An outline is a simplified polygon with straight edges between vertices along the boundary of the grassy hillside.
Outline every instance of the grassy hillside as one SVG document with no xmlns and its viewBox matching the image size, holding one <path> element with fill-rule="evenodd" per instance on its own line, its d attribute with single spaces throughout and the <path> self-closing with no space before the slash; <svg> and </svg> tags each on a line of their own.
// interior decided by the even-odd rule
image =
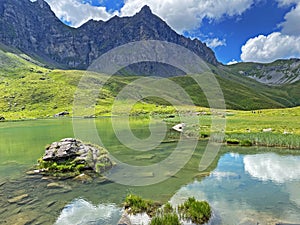
<svg viewBox="0 0 300 225">
<path fill-rule="evenodd" d="M 23 54 L 15 54 L 0 50 L 0 116 L 4 116 L 7 119 L 13 119 L 32 118 L 52 116 L 58 112 L 65 111 L 72 113 L 72 106 L 75 92 L 78 83 L 86 71 L 60 70 L 45 68 L 35 61 Z M 217 77 L 224 94 L 227 108 L 232 109 L 251 110 L 265 108 L 279 108 L 296 106 L 300 104 L 300 82 L 280 87 L 272 87 L 261 84 L 249 79 L 239 77 L 219 68 L 214 68 L 219 75 Z M 114 98 L 120 91 L 125 86 L 139 77 L 130 76 L 115 76 L 108 81 L 99 97 L 96 106 L 96 115 L 101 115 L 109 113 Z M 191 77 L 187 76 L 170 78 L 183 87 L 189 94 L 196 105 L 207 107 L 208 105 L 206 98 L 199 87 Z M 137 104 L 133 114 L 146 113 L 152 111 L 165 113 L 169 113 L 173 111 L 173 107 L 167 107 L 167 103 L 157 98 L 151 98 Z M 103 75 L 97 74 L 96 76 L 101 80 Z"/>
</svg>

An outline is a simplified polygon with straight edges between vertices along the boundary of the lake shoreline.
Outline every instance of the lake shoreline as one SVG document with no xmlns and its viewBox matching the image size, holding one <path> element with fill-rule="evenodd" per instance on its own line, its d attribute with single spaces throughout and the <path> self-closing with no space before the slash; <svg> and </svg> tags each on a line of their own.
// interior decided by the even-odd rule
<svg viewBox="0 0 300 225">
<path fill-rule="evenodd" d="M 247 129 L 242 132 L 238 133 L 231 132 L 225 132 L 225 136 L 222 143 L 226 145 L 237 145 L 245 147 L 250 146 L 273 147 L 278 148 L 282 148 L 292 150 L 300 150 L 300 135 L 291 133 L 277 133 L 272 131 L 268 132 L 251 132 Z M 78 119 L 92 120 L 107 118 L 112 118 L 112 116 L 106 115 L 107 116 L 89 117 L 69 117 L 71 116 L 63 117 L 50 117 L 32 118 L 28 118 L 13 120 L 4 120 L 0 121 L 0 125 L 2 124 L 24 122 L 29 121 L 69 120 Z M 199 141 L 204 140 L 209 140 L 210 136 L 209 130 L 205 129 L 204 133 L 201 131 L 199 135 Z M 177 123 L 176 118 L 167 119 L 165 122 L 170 126 Z M 135 119 L 146 119 L 151 117 L 149 116 L 130 116 L 130 118 Z M 165 120 L 165 118 L 170 116 L 161 114 L 153 117 L 159 119 Z M 120 118 L 125 117 L 121 115 L 119 116 L 114 116 L 114 118 Z M 220 142 L 218 140 L 214 142 Z M 232 144 L 232 139 L 234 141 Z"/>
</svg>

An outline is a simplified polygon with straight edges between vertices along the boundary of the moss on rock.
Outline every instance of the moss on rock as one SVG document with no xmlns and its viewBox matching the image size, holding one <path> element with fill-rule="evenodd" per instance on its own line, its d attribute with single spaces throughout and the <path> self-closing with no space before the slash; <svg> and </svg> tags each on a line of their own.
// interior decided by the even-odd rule
<svg viewBox="0 0 300 225">
<path fill-rule="evenodd" d="M 56 177 L 76 177 L 84 172 L 93 173 L 100 175 L 104 172 L 112 168 L 113 164 L 108 155 L 108 152 L 103 148 L 99 146 L 91 144 L 86 144 L 79 140 L 71 138 L 66 138 L 47 146 L 45 152 L 44 156 L 38 160 L 37 169 L 42 173 L 46 175 L 50 175 Z"/>
</svg>

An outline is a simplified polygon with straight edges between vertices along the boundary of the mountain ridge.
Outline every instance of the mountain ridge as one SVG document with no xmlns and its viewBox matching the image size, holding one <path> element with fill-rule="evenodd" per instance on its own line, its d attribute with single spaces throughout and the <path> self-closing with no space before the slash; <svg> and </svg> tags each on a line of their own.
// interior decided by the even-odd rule
<svg viewBox="0 0 300 225">
<path fill-rule="evenodd" d="M 130 42 L 144 40 L 158 40 L 171 42 L 187 48 L 195 53 L 205 61 L 213 65 L 219 64 L 213 51 L 203 43 L 196 39 L 192 40 L 183 36 L 178 34 L 168 26 L 166 22 L 153 14 L 149 6 L 144 6 L 139 13 L 131 17 L 120 17 L 116 16 L 107 21 L 89 21 L 78 28 L 71 28 L 61 22 L 51 10 L 50 6 L 43 0 L 32 2 L 28 0 L 2 0 L 0 4 L 0 42 L 10 47 L 16 48 L 35 58 L 60 68 L 73 69 L 86 69 L 96 59 L 103 54 L 116 47 Z"/>
</svg>

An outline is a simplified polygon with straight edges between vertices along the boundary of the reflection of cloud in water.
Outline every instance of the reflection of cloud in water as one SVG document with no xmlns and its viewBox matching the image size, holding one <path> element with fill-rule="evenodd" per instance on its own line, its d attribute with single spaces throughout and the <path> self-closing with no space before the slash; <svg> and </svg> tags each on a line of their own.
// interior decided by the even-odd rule
<svg viewBox="0 0 300 225">
<path fill-rule="evenodd" d="M 230 155 L 230 157 L 237 159 L 241 158 L 240 157 L 240 154 L 236 153 L 229 153 Z"/>
<path fill-rule="evenodd" d="M 300 206 L 300 193 L 299 195 L 300 187 L 300 180 L 299 182 L 293 183 L 286 185 L 287 191 L 289 194 L 290 192 L 290 200 L 299 206 Z"/>
<path fill-rule="evenodd" d="M 117 224 L 122 214 L 122 210 L 114 205 L 105 205 L 101 204 L 97 206 L 95 206 L 90 203 L 86 201 L 81 199 L 75 200 L 64 208 L 56 222 L 56 225 L 68 225 L 72 224 L 73 225 L 86 224 L 109 225 L 113 225 Z"/>
<path fill-rule="evenodd" d="M 171 197 L 170 203 L 174 206 L 181 204 L 185 201 L 190 197 L 195 197 L 195 199 L 199 200 L 203 200 L 207 199 L 204 193 L 201 191 L 200 184 L 198 181 L 195 181 L 195 182 L 183 187 L 178 191 L 175 194 L 172 198 Z"/>
<path fill-rule="evenodd" d="M 227 179 L 239 179 L 240 177 L 241 176 L 236 173 L 232 172 L 230 172 L 215 171 L 211 173 L 211 177 L 212 176 L 218 180 Z"/>
<path fill-rule="evenodd" d="M 274 154 L 260 154 L 258 155 L 248 155 L 244 157 L 244 165 L 245 171 L 249 173 L 253 177 L 257 178 L 263 181 L 268 181 L 268 180 L 279 183 L 283 183 L 287 181 L 300 180 L 300 157 L 290 156 L 281 156 Z"/>
<path fill-rule="evenodd" d="M 204 186 L 199 181 L 195 181 L 195 182 L 183 187 L 171 198 L 170 202 L 173 206 L 176 205 L 181 204 L 189 197 L 193 196 L 199 200 L 208 200 L 213 208 L 213 215 L 212 219 L 207 225 L 226 225 L 239 224 L 246 225 L 267 224 L 275 224 L 281 222 L 261 212 L 258 212 L 249 205 L 244 202 L 237 202 L 229 200 L 223 197 L 221 193 L 217 197 L 216 199 L 209 201 L 206 195 L 202 190 L 206 190 Z M 216 176 L 212 176 L 208 179 L 216 180 Z M 184 223 L 184 225 L 189 225 L 191 224 Z"/>
</svg>

